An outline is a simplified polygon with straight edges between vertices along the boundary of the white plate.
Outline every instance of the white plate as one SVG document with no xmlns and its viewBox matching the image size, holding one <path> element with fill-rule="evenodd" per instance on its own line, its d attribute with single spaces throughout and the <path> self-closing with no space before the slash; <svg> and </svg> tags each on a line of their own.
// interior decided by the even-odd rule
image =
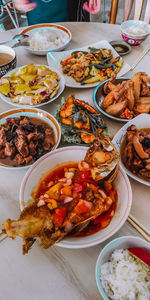
<svg viewBox="0 0 150 300">
<path fill-rule="evenodd" d="M 47 30 L 53 31 L 61 33 L 65 33 L 66 37 L 66 43 L 60 47 L 57 48 L 52 50 L 51 49 L 47 50 L 33 50 L 29 47 L 24 47 L 27 51 L 35 55 L 41 55 L 39 56 L 46 55 L 50 50 L 51 52 L 60 51 L 67 47 L 70 42 L 72 38 L 72 34 L 71 34 L 70 30 L 69 30 L 65 27 L 61 25 L 52 23 L 53 24 L 50 23 L 46 24 L 38 24 L 31 26 L 30 26 L 22 31 L 21 34 L 26 34 L 30 36 L 30 33 L 33 32 L 46 29 Z"/>
<path fill-rule="evenodd" d="M 116 210 L 115 214 L 110 223 L 106 228 L 96 233 L 86 237 L 78 238 L 66 238 L 57 244 L 55 244 L 61 247 L 75 249 L 91 247 L 98 244 L 104 241 L 109 238 L 119 230 L 126 220 L 129 214 L 132 202 L 132 192 L 129 180 L 122 168 L 120 167 L 116 178 L 114 182 L 118 193 L 118 201 Z M 54 168 L 60 164 L 67 162 L 77 162 L 84 159 L 85 155 L 87 151 L 87 147 L 75 146 L 57 149 L 52 152 L 47 154 L 41 158 L 29 169 L 24 178 L 21 185 L 19 198 L 20 200 L 20 207 L 22 211 L 29 199 L 31 199 L 31 194 L 33 187 L 37 186 L 41 178 L 48 173 Z"/>
<path fill-rule="evenodd" d="M 51 67 L 55 68 L 63 75 L 64 75 L 66 83 L 66 86 L 74 88 L 86 88 L 93 87 L 97 86 L 100 82 L 99 81 L 95 83 L 82 85 L 78 82 L 77 82 L 70 76 L 63 74 L 62 69 L 60 63 L 61 60 L 64 60 L 70 56 L 73 51 L 81 50 L 84 51 L 88 51 L 88 47 L 102 48 L 111 49 L 112 53 L 114 58 L 118 57 L 118 54 L 114 49 L 106 40 L 102 40 L 102 41 L 92 44 L 86 46 L 81 48 L 75 49 L 70 50 L 61 52 L 48 53 L 47 56 L 48 65 Z M 124 61 L 124 62 L 123 66 L 117 76 L 119 76 L 119 77 L 125 74 L 129 71 L 131 67 Z"/>
<path fill-rule="evenodd" d="M 18 107 L 27 108 L 32 107 L 32 108 L 36 107 L 40 107 L 49 103 L 57 99 L 62 93 L 65 87 L 65 80 L 61 73 L 60 72 L 53 68 L 50 68 L 52 71 L 57 72 L 58 76 L 59 74 L 60 79 L 59 84 L 59 88 L 58 93 L 55 95 L 56 96 L 47 101 L 39 104 L 33 105 L 26 105 L 15 103 L 12 102 L 10 97 L 8 97 L 4 96 L 1 92 L 0 94 L 0 98 L 5 102 L 13 106 Z M 20 67 L 14 69 L 10 71 L 1 78 L 5 77 L 9 77 L 11 73 L 15 72 L 17 70 L 21 69 L 26 66 L 27 65 Z M 40 65 L 44 66 L 41 64 L 33 64 L 36 66 L 42 66 Z M 45 67 L 49 68 L 48 66 Z"/>
<path fill-rule="evenodd" d="M 120 150 L 120 146 L 126 134 L 127 128 L 131 126 L 132 125 L 136 125 L 137 128 L 150 128 L 150 115 L 148 114 L 140 114 L 140 115 L 131 120 L 126 124 L 117 132 L 112 141 L 115 145 L 119 152 Z M 148 186 L 150 186 L 150 182 L 144 180 L 136 176 L 131 172 L 127 169 L 126 168 L 124 164 L 120 160 L 120 165 L 129 176 L 135 180 L 139 182 Z"/>
</svg>

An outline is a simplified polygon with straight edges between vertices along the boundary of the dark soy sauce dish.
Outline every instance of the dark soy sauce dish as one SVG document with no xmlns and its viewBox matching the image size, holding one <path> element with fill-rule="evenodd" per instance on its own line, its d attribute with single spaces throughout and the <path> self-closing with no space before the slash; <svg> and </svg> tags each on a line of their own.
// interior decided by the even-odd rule
<svg viewBox="0 0 150 300">
<path fill-rule="evenodd" d="M 117 53 L 121 56 L 123 56 L 130 53 L 131 51 L 131 47 L 125 42 L 121 41 L 117 40 L 119 41 L 111 41 L 110 43 Z"/>
</svg>

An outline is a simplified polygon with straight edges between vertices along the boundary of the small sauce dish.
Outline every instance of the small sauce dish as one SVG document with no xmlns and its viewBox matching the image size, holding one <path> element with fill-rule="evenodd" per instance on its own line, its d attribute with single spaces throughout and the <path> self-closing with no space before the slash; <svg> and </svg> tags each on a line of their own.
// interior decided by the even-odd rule
<svg viewBox="0 0 150 300">
<path fill-rule="evenodd" d="M 119 40 L 115 40 L 117 41 L 111 41 L 110 43 L 112 46 L 120 56 L 123 56 L 129 54 L 131 51 L 132 50 L 130 44 L 129 46 L 126 42 Z"/>
</svg>

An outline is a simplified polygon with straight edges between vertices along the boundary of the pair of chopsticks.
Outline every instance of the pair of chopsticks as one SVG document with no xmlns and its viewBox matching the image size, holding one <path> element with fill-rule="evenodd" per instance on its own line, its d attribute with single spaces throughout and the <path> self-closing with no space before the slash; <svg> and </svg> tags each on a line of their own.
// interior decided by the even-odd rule
<svg viewBox="0 0 150 300">
<path fill-rule="evenodd" d="M 149 51 L 150 49 L 150 45 L 149 43 L 147 47 L 146 47 L 138 58 L 137 60 L 132 66 L 130 70 L 133 70 L 136 66 Z"/>
<path fill-rule="evenodd" d="M 150 242 L 150 231 L 135 218 L 130 214 L 128 217 L 128 219 L 127 219 L 130 224 L 149 242 Z"/>
<path fill-rule="evenodd" d="M 7 236 L 6 234 L 1 231 L 0 232 L 0 242 L 4 240 Z"/>
</svg>

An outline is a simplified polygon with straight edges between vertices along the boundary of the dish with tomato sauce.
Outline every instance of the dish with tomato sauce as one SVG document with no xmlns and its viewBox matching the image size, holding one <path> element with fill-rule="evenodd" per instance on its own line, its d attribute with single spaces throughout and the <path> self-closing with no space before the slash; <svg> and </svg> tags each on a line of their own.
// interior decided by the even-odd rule
<svg viewBox="0 0 150 300">
<path fill-rule="evenodd" d="M 53 214 L 52 217 L 55 226 L 65 226 L 65 231 L 72 232 L 68 235 L 71 237 L 83 237 L 95 233 L 108 226 L 114 214 L 117 203 L 117 192 L 111 183 L 107 181 L 100 185 L 91 179 L 91 173 L 87 166 L 86 170 L 86 163 L 82 166 L 76 163 L 67 163 L 69 164 L 62 165 L 51 171 L 40 183 L 34 197 L 38 207 L 45 205 L 50 209 Z M 78 226 L 73 227 L 77 223 L 85 225 L 79 230 Z M 85 224 L 85 218 L 87 221 Z"/>
</svg>

